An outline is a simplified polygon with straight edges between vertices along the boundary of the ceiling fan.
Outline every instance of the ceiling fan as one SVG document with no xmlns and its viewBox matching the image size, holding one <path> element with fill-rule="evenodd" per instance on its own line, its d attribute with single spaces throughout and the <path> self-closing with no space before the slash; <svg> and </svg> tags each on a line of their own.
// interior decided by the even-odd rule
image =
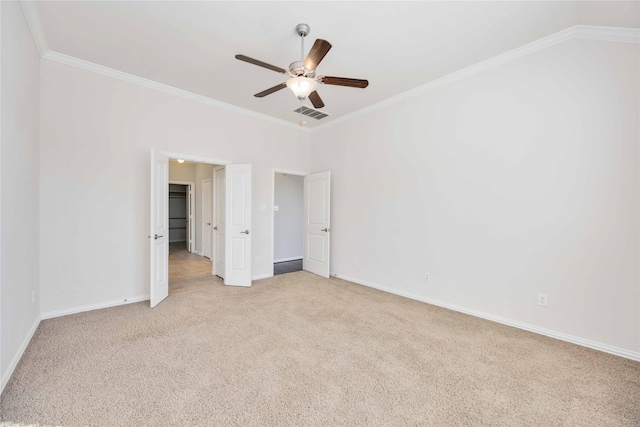
<svg viewBox="0 0 640 427">
<path fill-rule="evenodd" d="M 321 108 L 325 105 L 316 90 L 318 83 L 359 88 L 365 88 L 369 85 L 367 80 L 327 76 L 316 76 L 316 68 L 331 48 L 331 44 L 327 40 L 317 39 L 305 59 L 304 56 L 304 38 L 309 34 L 310 28 L 307 24 L 297 24 L 296 29 L 297 34 L 301 37 L 301 60 L 290 63 L 288 70 L 239 54 L 235 56 L 236 59 L 291 76 L 287 81 L 255 94 L 254 96 L 261 98 L 285 88 L 289 87 L 300 101 L 308 97 L 315 108 Z"/>
</svg>

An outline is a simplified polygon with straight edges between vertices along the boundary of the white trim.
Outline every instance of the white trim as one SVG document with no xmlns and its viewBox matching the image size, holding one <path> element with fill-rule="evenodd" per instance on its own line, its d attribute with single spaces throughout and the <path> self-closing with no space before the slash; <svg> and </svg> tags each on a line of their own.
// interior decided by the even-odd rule
<svg viewBox="0 0 640 427">
<path fill-rule="evenodd" d="M 251 277 L 251 281 L 264 279 L 268 278 L 273 277 L 273 274 L 271 273 L 264 273 L 266 274 L 256 275 Z"/>
<path fill-rule="evenodd" d="M 310 174 L 310 172 L 289 170 L 278 168 L 273 168 L 272 170 L 274 174 L 277 173 L 293 175 L 300 176 L 305 176 Z"/>
<path fill-rule="evenodd" d="M 35 2 L 31 1 L 19 0 L 19 3 L 37 49 L 41 57 L 50 50 L 49 49 L 39 15 Z"/>
<path fill-rule="evenodd" d="M 89 311 L 112 307 L 134 303 L 145 301 L 149 300 L 150 296 L 147 294 L 138 296 L 99 303 L 76 307 L 44 313 L 41 314 L 41 319 L 43 320 Z"/>
<path fill-rule="evenodd" d="M 19 0 L 25 17 L 42 58 L 146 87 L 212 106 L 309 133 L 335 125 L 414 97 L 442 86 L 506 63 L 569 40 L 580 39 L 627 43 L 640 43 L 640 29 L 631 28 L 576 25 L 524 45 L 476 64 L 454 72 L 423 85 L 337 118 L 313 128 L 300 127 L 299 124 L 280 119 L 160 83 L 50 50 L 46 43 L 35 5 L 31 1 Z"/>
<path fill-rule="evenodd" d="M 578 39 L 582 39 L 603 41 L 625 43 L 640 43 L 640 28 L 607 27 L 600 26 L 577 25 L 571 28 L 574 30 L 574 37 Z"/>
<path fill-rule="evenodd" d="M 213 158 L 196 155 L 180 153 L 158 150 L 163 154 L 167 155 L 171 159 L 182 159 L 186 161 L 216 165 L 216 166 L 221 165 L 231 164 L 232 161 L 220 159 L 213 159 Z"/>
<path fill-rule="evenodd" d="M 41 58 L 99 74 L 166 93 L 211 106 L 265 121 L 284 126 L 293 129 L 306 131 L 306 128 L 300 128 L 299 124 L 290 122 L 220 101 L 201 95 L 157 82 L 104 66 L 70 56 L 50 50 L 42 54 Z"/>
<path fill-rule="evenodd" d="M 632 43 L 640 43 L 640 29 L 634 28 L 603 27 L 597 26 L 576 25 L 511 50 L 439 78 L 423 85 L 391 97 L 379 102 L 347 114 L 313 128 L 314 131 L 325 129 L 338 124 L 415 97 L 443 86 L 463 79 L 487 70 L 521 58 L 572 39 L 580 39 Z"/>
<path fill-rule="evenodd" d="M 529 324 L 467 308 L 411 293 L 398 290 L 370 282 L 365 280 L 361 280 L 335 273 L 332 276 L 354 283 L 411 299 L 423 302 L 459 312 L 510 326 L 553 338 L 611 354 L 636 361 L 640 361 L 640 352 L 636 352 L 593 341 Z"/>
<path fill-rule="evenodd" d="M 41 320 L 40 318 L 37 318 L 29 331 L 8 367 L 7 371 L 2 375 L 0 386 L 0 394 L 3 392 L 5 387 L 8 383 L 14 371 L 22 357 L 26 349 L 39 325 Z"/>
<path fill-rule="evenodd" d="M 195 182 L 183 181 L 179 181 L 171 180 L 170 179 L 169 184 L 184 185 L 195 185 Z"/>
<path fill-rule="evenodd" d="M 274 259 L 274 263 L 284 262 L 298 260 L 302 260 L 303 258 L 303 256 L 301 255 L 299 256 L 290 257 L 288 258 Z"/>
</svg>

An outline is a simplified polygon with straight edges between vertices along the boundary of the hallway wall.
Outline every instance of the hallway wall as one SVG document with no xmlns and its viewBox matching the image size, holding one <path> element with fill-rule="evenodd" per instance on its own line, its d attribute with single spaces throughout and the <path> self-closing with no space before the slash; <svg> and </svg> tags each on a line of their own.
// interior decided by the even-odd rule
<svg viewBox="0 0 640 427">
<path fill-rule="evenodd" d="M 1 231 L 0 262 L 0 392 L 4 387 L 36 328 L 39 322 L 40 308 L 39 261 L 40 225 L 39 184 L 40 58 L 18 3 L 13 1 L 1 1 L 0 5 L 1 77 L 0 189 L 1 199 L 0 209 Z"/>
</svg>

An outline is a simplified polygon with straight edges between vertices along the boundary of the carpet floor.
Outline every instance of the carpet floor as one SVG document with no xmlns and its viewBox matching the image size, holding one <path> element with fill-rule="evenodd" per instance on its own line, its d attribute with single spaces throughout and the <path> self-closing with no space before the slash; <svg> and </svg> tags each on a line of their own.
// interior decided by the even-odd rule
<svg viewBox="0 0 640 427">
<path fill-rule="evenodd" d="M 118 426 L 307 425 L 312 426 L 377 425 L 607 426 L 640 426 L 640 363 L 349 283 L 338 279 L 324 279 L 303 271 L 256 281 L 251 288 L 225 287 L 220 279 L 209 274 L 211 262 L 196 255 L 174 252 L 170 296 L 153 310 L 145 302 L 82 313 L 42 321 L 0 400 L 0 421 L 3 425 Z M 188 275 L 180 263 L 193 263 L 198 274 Z"/>
</svg>

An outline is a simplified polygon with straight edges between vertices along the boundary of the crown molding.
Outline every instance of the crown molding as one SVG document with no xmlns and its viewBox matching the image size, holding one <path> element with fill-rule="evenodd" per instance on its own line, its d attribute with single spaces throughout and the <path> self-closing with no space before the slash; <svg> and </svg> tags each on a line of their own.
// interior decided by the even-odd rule
<svg viewBox="0 0 640 427">
<path fill-rule="evenodd" d="M 149 88 L 222 109 L 301 131 L 305 133 L 310 133 L 328 128 L 414 97 L 489 69 L 509 62 L 573 39 L 579 39 L 627 43 L 640 43 L 640 28 L 605 27 L 599 26 L 577 25 L 558 32 L 473 65 L 454 72 L 415 88 L 340 117 L 335 118 L 325 124 L 319 125 L 313 128 L 301 127 L 298 123 L 294 123 L 250 110 L 177 88 L 56 52 L 49 49 L 35 3 L 29 0 L 18 0 L 35 43 L 42 58 Z"/>
<path fill-rule="evenodd" d="M 166 93 L 211 106 L 283 126 L 300 131 L 300 127 L 297 123 L 293 123 L 264 114 L 255 112 L 247 109 L 223 102 L 201 95 L 157 82 L 87 61 L 86 61 L 50 50 L 41 56 L 44 59 L 92 72 Z M 308 130 L 303 128 L 302 130 L 308 132 Z"/>
<path fill-rule="evenodd" d="M 301 128 L 299 124 L 290 122 L 223 102 L 204 96 L 170 86 L 140 77 L 63 54 L 50 50 L 44 32 L 35 2 L 30 0 L 18 0 L 28 26 L 41 58 L 114 78 L 184 98 L 194 101 L 251 117 L 308 133 L 310 133 L 310 128 Z"/>
<path fill-rule="evenodd" d="M 49 49 L 41 23 L 37 8 L 33 1 L 19 0 L 19 4 L 28 26 L 40 56 L 43 56 Z"/>
<path fill-rule="evenodd" d="M 335 119 L 325 124 L 314 127 L 314 131 L 322 130 L 387 107 L 468 77 L 548 48 L 573 39 L 580 39 L 627 43 L 640 43 L 640 29 L 636 28 L 602 27 L 596 26 L 576 25 L 491 58 L 452 73 L 415 88 Z"/>
<path fill-rule="evenodd" d="M 574 37 L 578 39 L 596 40 L 601 41 L 628 43 L 640 43 L 640 28 L 605 27 L 597 26 L 578 25 L 571 28 L 574 30 Z"/>
</svg>

